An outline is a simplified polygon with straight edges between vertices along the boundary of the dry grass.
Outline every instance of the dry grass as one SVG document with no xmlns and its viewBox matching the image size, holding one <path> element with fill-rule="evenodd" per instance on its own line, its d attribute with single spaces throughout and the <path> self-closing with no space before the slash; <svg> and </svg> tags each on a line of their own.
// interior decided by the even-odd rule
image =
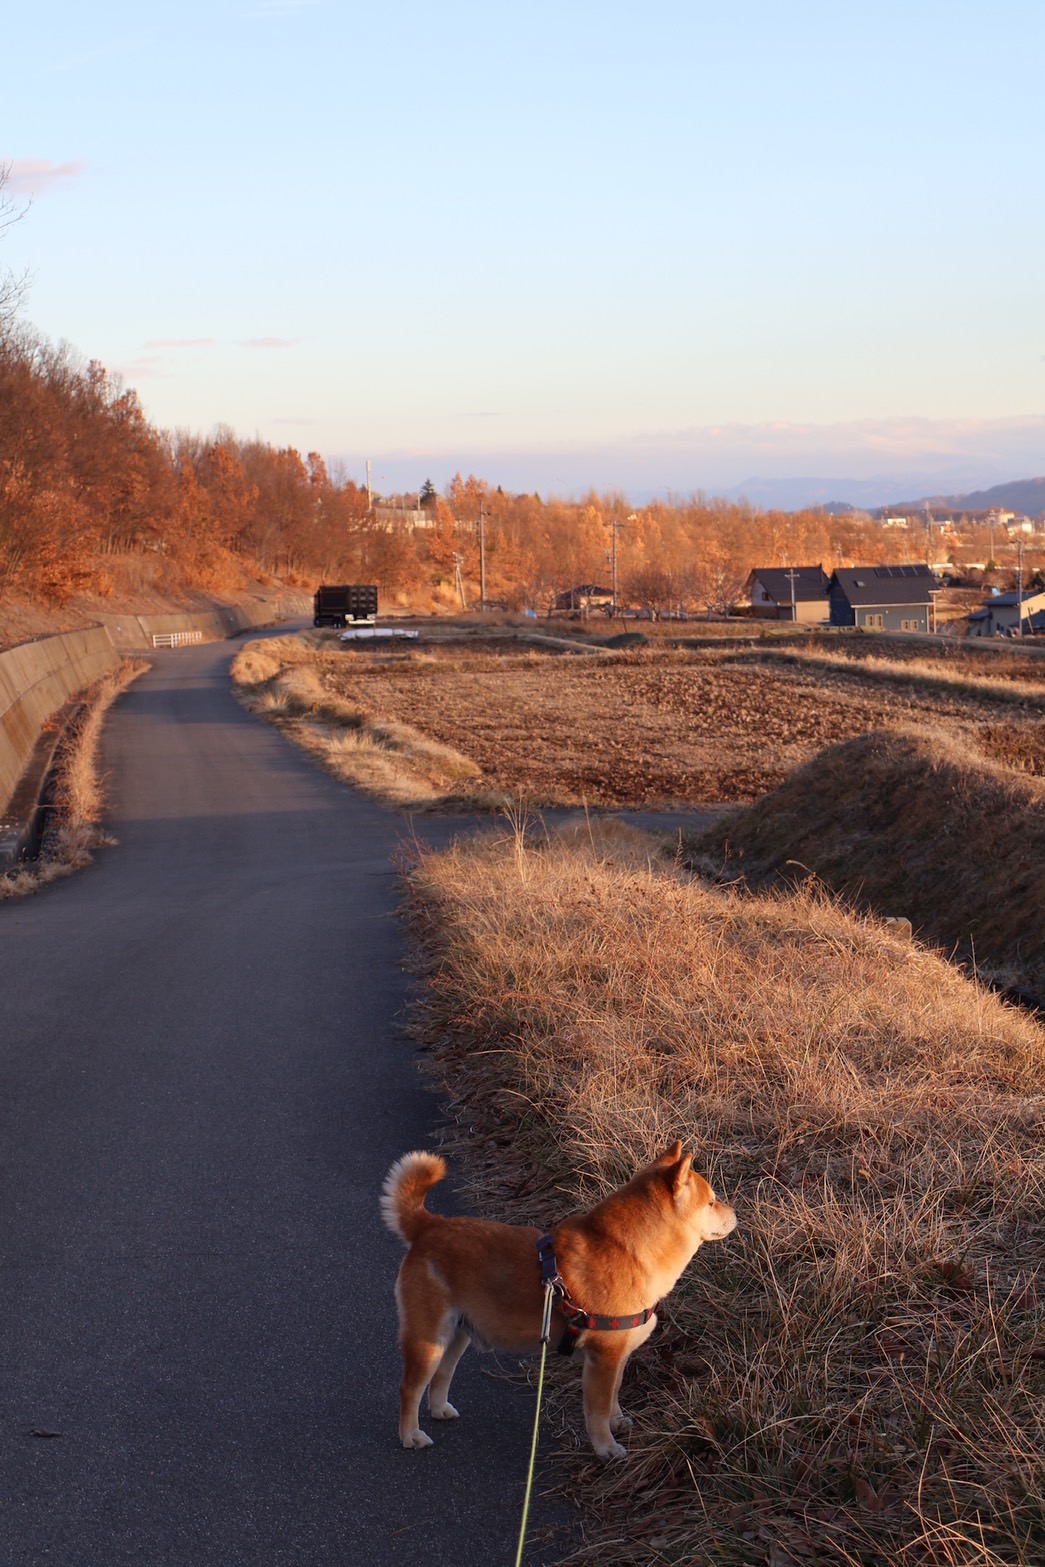
<svg viewBox="0 0 1045 1567">
<path fill-rule="evenodd" d="M 468 760 L 472 773 L 453 772 L 445 785 L 455 803 L 486 804 L 522 796 L 535 806 L 601 805 L 681 808 L 760 798 L 834 741 L 893 726 L 931 723 L 1028 771 L 1045 775 L 1045 746 L 1040 659 L 1028 654 L 975 655 L 942 643 L 940 658 L 927 661 L 923 644 L 913 651 L 870 638 L 722 640 L 676 647 L 660 645 L 572 657 L 542 638 L 511 627 L 424 627 L 420 642 L 346 650 L 322 633 L 258 644 L 242 656 L 259 666 L 246 672 L 254 689 L 283 702 L 285 679 L 311 669 L 308 704 L 298 703 L 298 718 L 322 722 L 324 713 L 357 714 L 363 727 L 397 723 Z M 438 798 L 438 776 L 424 798 Z M 372 777 L 366 787 L 382 792 L 381 779 Z"/>
<path fill-rule="evenodd" d="M 990 666 L 974 656 L 944 658 L 877 656 L 861 647 L 860 654 L 843 650 L 800 650 L 776 647 L 768 657 L 812 669 L 820 668 L 837 673 L 844 671 L 858 679 L 888 681 L 900 685 L 913 686 L 927 692 L 940 691 L 948 695 L 961 694 L 1000 702 L 1042 706 L 1045 702 L 1045 661 L 1038 657 L 998 659 Z"/>
<path fill-rule="evenodd" d="M 921 937 L 940 944 L 997 984 L 1045 998 L 1045 932 L 1041 920 L 1040 868 L 1045 862 L 1045 780 L 995 763 L 949 734 L 936 729 L 867 734 L 825 751 L 760 802 L 722 817 L 706 832 L 687 841 L 692 860 L 706 872 L 757 887 L 813 876 L 860 908 L 910 918 Z"/>
<path fill-rule="evenodd" d="M 277 638 L 247 644 L 232 663 L 232 674 L 239 696 L 250 708 L 280 728 L 336 776 L 380 800 L 408 810 L 450 805 L 463 795 L 479 772 L 475 762 L 406 724 L 372 718 L 366 710 L 332 693 L 323 680 L 323 661 L 338 656 L 322 653 L 322 640 L 309 632 L 302 638 Z"/>
<path fill-rule="evenodd" d="M 726 1244 L 701 1252 L 666 1307 L 657 1335 L 629 1366 L 624 1396 L 637 1420 L 628 1466 L 594 1465 L 573 1431 L 578 1412 L 574 1368 L 556 1368 L 570 1391 L 553 1409 L 591 1529 L 583 1559 L 608 1564 L 859 1564 L 898 1567 L 1040 1564 L 1045 1558 L 1045 1353 L 1040 1272 L 1045 1255 L 1045 1039 L 1040 1028 L 926 951 L 806 889 L 783 897 L 738 897 L 692 880 L 640 834 L 589 828 L 556 839 L 522 823 L 408 867 L 409 908 L 426 958 L 427 988 L 418 1028 L 457 1110 L 459 1155 L 468 1157 L 473 1208 L 541 1225 L 594 1197 L 675 1136 L 683 1135 L 720 1192 L 736 1205 L 741 1227 Z"/>
<path fill-rule="evenodd" d="M 115 699 L 150 665 L 143 660 L 125 659 L 118 668 L 95 683 L 86 694 L 82 708 L 63 737 L 55 757 L 51 795 L 51 810 L 38 858 L 0 878 L 0 900 L 29 895 L 53 881 L 93 863 L 93 849 L 116 841 L 99 826 L 104 808 L 104 791 L 97 764 L 98 748 L 104 720 Z"/>
</svg>

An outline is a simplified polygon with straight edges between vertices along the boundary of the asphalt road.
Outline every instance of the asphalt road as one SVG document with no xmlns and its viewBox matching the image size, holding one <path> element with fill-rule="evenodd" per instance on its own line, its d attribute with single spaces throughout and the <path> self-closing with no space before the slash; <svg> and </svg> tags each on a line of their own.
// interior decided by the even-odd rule
<svg viewBox="0 0 1045 1567">
<path fill-rule="evenodd" d="M 0 1262 L 3 1276 L 0 1477 L 0 1562 L 6 1567 L 205 1567 L 323 1567 L 336 1563 L 485 1565 L 512 1561 L 532 1419 L 531 1395 L 486 1374 L 492 1364 L 469 1355 L 454 1386 L 461 1422 L 435 1428 L 433 1449 L 403 1453 L 396 1438 L 398 1364 L 392 1291 L 401 1248 L 379 1223 L 376 1197 L 387 1166 L 406 1149 L 429 1144 L 438 1109 L 400 1027 L 409 993 L 391 857 L 408 824 L 331 780 L 238 705 L 228 689 L 228 645 L 165 652 L 111 711 L 104 752 L 117 846 L 101 851 L 94 867 L 29 899 L 0 905 Z M 557 1559 L 559 1545 L 531 1552 L 527 1561 Z"/>
</svg>

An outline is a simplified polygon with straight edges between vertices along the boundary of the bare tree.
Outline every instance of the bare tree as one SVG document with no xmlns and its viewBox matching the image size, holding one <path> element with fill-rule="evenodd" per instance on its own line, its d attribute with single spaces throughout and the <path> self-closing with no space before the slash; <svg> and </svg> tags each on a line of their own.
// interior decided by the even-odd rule
<svg viewBox="0 0 1045 1567">
<path fill-rule="evenodd" d="M 17 314 L 29 284 L 28 270 L 19 276 L 7 268 L 0 268 L 0 328 L 6 326 Z M 28 201 L 19 208 L 6 192 L 10 174 L 11 163 L 0 163 L 0 237 L 10 227 L 24 216 L 30 205 Z"/>
</svg>

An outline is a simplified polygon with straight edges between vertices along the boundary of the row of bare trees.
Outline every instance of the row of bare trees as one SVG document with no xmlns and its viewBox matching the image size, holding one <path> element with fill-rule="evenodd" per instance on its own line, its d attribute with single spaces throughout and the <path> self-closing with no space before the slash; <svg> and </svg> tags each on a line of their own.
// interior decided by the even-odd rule
<svg viewBox="0 0 1045 1567">
<path fill-rule="evenodd" d="M 83 363 L 64 345 L 55 346 L 25 326 L 0 324 L 0 588 L 59 601 L 77 592 L 111 592 L 118 560 L 137 555 L 157 558 L 165 586 L 228 589 L 259 573 L 296 578 L 340 572 L 366 554 L 356 541 L 369 530 L 366 494 L 353 483 L 333 483 L 320 456 L 243 440 L 222 429 L 205 439 L 182 432 L 170 436 L 150 426 L 133 391 L 125 389 L 96 362 Z"/>
<path fill-rule="evenodd" d="M 474 476 L 455 476 L 441 495 L 426 482 L 421 508 L 371 510 L 366 490 L 342 475 L 329 473 L 322 457 L 239 437 L 220 427 L 207 437 L 152 428 L 135 396 L 95 362 L 83 363 L 64 345 L 55 346 L 22 324 L 0 322 L 0 589 L 59 601 L 77 593 L 111 593 L 128 583 L 128 562 L 139 561 L 138 580 L 213 591 L 232 590 L 260 577 L 310 585 L 319 580 L 367 580 L 419 607 L 477 602 L 482 582 L 488 601 L 542 610 L 577 584 L 617 585 L 619 602 L 658 611 L 724 608 L 736 601 L 753 565 L 873 562 L 902 552 L 865 516 L 836 517 L 818 510 L 789 514 L 760 511 L 700 495 L 677 497 L 634 510 L 623 495 L 592 493 L 580 500 L 543 500 L 535 494 L 510 494 Z M 923 540 L 914 536 L 901 551 L 916 560 Z"/>
<path fill-rule="evenodd" d="M 623 494 L 591 494 L 579 501 L 542 500 L 535 494 L 509 494 L 473 476 L 455 475 L 441 496 L 427 479 L 417 506 L 371 510 L 367 492 L 343 475 L 329 473 L 321 456 L 243 439 L 221 427 L 208 437 L 159 431 L 149 424 L 135 395 L 96 362 L 84 363 L 65 345 L 54 345 L 18 320 L 27 281 L 0 267 L 0 590 L 60 601 L 77 593 L 109 594 L 137 583 L 221 591 L 266 577 L 304 584 L 320 580 L 369 580 L 419 606 L 485 597 L 511 608 L 550 608 L 558 596 L 581 584 L 616 585 L 619 601 L 655 611 L 726 607 L 735 602 L 753 565 L 871 563 L 884 557 L 917 560 L 924 541 L 913 536 L 885 544 L 879 527 L 862 516 L 763 512 L 696 494 L 633 509 Z M 0 234 L 23 215 L 5 193 L 7 166 L 0 164 Z M 968 532 L 967 551 L 986 560 L 994 540 Z"/>
<path fill-rule="evenodd" d="M 446 574 L 454 552 L 463 560 L 465 578 L 473 588 L 485 576 L 488 597 L 514 607 L 546 607 L 578 585 L 616 586 L 618 602 L 657 612 L 727 609 L 739 601 L 750 570 L 757 566 L 824 563 L 829 566 L 882 558 L 882 529 L 865 515 L 833 516 L 819 509 L 795 513 L 767 512 L 703 495 L 679 496 L 635 509 L 622 494 L 590 494 L 578 502 L 543 501 L 531 495 L 508 495 L 471 475 L 466 481 L 457 474 L 436 506 L 436 521 L 425 549 L 432 569 Z"/>
</svg>

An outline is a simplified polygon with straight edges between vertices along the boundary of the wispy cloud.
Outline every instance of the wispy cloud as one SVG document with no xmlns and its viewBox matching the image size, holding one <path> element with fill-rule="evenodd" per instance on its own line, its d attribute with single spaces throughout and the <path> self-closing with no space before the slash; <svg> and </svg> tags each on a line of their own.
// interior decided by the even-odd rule
<svg viewBox="0 0 1045 1567">
<path fill-rule="evenodd" d="M 1032 414 L 1003 418 L 931 418 L 914 416 L 820 424 L 784 421 L 749 424 L 736 423 L 696 427 L 639 435 L 621 445 L 630 452 L 671 450 L 717 463 L 728 455 L 746 463 L 771 461 L 783 465 L 778 471 L 809 471 L 809 461 L 816 461 L 820 471 L 852 472 L 855 466 L 864 471 L 880 470 L 884 462 L 917 462 L 958 458 L 1006 463 L 1012 453 L 1025 454 L 1045 434 L 1045 415 Z"/>
<path fill-rule="evenodd" d="M 257 350 L 283 349 L 296 346 L 302 341 L 301 337 L 288 339 L 273 337 L 260 337 L 246 340 L 240 340 L 239 346 L 246 349 Z"/>
<path fill-rule="evenodd" d="M 59 164 L 47 159 L 12 159 L 7 165 L 6 188 L 9 194 L 33 196 L 63 186 L 81 175 L 88 165 L 79 159 Z"/>
<path fill-rule="evenodd" d="M 761 424 L 729 424 L 647 432 L 612 444 L 552 442 L 532 447 L 500 445 L 492 426 L 490 439 L 482 439 L 477 426 L 474 441 L 432 449 L 372 452 L 391 485 L 410 489 L 431 469 L 433 476 L 473 471 L 513 489 L 580 495 L 589 487 L 622 489 L 638 501 L 655 494 L 704 492 L 747 496 L 757 504 L 793 506 L 827 498 L 874 506 L 931 495 L 960 494 L 1002 482 L 1039 475 L 1045 467 L 1045 415 L 1030 414 L 1005 418 L 900 418 L 817 424 L 781 421 Z"/>
<path fill-rule="evenodd" d="M 148 350 L 158 350 L 212 347 L 216 345 L 216 340 L 212 338 L 166 338 L 147 341 L 143 346 Z"/>
</svg>

